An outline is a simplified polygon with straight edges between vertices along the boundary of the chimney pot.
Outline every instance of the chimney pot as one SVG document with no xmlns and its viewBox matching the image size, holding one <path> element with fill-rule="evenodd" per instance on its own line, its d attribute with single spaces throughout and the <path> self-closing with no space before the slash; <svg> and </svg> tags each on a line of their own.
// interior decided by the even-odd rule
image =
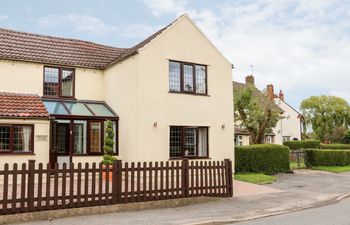
<svg viewBox="0 0 350 225">
<path fill-rule="evenodd" d="M 255 80 L 253 75 L 249 75 L 245 77 L 245 83 L 248 84 L 255 85 Z"/>
<path fill-rule="evenodd" d="M 279 98 L 284 101 L 284 94 L 281 89 L 279 93 Z"/>
<path fill-rule="evenodd" d="M 268 84 L 267 87 L 267 95 L 269 99 L 269 100 L 273 101 L 274 99 L 274 86 L 272 84 Z"/>
</svg>

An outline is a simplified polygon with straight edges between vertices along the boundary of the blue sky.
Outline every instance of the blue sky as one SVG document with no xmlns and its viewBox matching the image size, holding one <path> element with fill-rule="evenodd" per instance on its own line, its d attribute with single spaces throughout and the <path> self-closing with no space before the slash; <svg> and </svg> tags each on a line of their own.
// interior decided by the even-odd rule
<svg viewBox="0 0 350 225">
<path fill-rule="evenodd" d="M 36 0 L 12 0 L 1 2 L 0 13 L 0 27 L 49 35 L 87 40 L 118 47 L 129 47 L 166 25 L 183 13 L 187 13 L 220 50 L 235 66 L 233 73 L 233 79 L 242 82 L 247 74 L 252 73 L 249 65 L 253 65 L 256 82 L 257 86 L 262 89 L 269 83 L 274 84 L 276 92 L 283 88 L 287 102 L 298 109 L 301 100 L 313 95 L 327 94 L 340 96 L 350 101 L 350 70 L 349 66 L 350 52 L 350 1 L 346 0 L 242 0 L 131 0 L 127 1 L 117 0 L 62 0 L 58 1 Z"/>
</svg>

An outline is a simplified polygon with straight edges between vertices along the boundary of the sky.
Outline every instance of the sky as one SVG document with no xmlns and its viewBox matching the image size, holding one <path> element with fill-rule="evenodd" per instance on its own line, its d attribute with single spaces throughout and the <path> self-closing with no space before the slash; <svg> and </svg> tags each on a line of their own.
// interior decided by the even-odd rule
<svg viewBox="0 0 350 225">
<path fill-rule="evenodd" d="M 257 88 L 264 89 L 268 83 L 274 84 L 276 94 L 281 88 L 285 95 L 285 100 L 291 105 L 298 109 L 302 100 L 314 95 L 335 95 L 350 100 L 350 0 L 206 0 L 61 0 L 57 1 L 39 0 L 13 0 L 0 2 L 0 27 L 41 34 L 86 40 L 117 47 L 131 47 L 162 27 L 167 25 L 183 13 L 187 13 L 230 62 L 234 65 L 233 74 L 233 80 L 243 82 L 246 75 L 254 73 Z"/>
</svg>

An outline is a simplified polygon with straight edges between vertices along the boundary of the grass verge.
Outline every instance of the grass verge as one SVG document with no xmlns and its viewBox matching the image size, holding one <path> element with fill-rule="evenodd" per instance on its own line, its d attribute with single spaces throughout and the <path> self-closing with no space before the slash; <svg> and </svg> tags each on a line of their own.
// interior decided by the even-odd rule
<svg viewBox="0 0 350 225">
<path fill-rule="evenodd" d="M 237 173 L 234 175 L 234 179 L 237 180 L 261 185 L 266 184 L 270 184 L 272 183 L 277 179 L 273 176 L 267 175 L 260 173 Z"/>
<path fill-rule="evenodd" d="M 319 170 L 331 172 L 335 173 L 350 172 L 350 165 L 348 166 L 318 166 L 312 167 L 312 169 L 317 170 Z"/>
</svg>

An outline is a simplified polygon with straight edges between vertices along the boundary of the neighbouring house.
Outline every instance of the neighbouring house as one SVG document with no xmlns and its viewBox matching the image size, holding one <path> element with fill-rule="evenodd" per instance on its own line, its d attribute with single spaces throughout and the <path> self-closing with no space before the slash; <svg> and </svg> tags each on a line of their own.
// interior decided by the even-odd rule
<svg viewBox="0 0 350 225">
<path fill-rule="evenodd" d="M 100 162 L 103 154 L 104 128 L 107 120 L 113 121 L 116 136 L 114 150 L 119 159 L 126 161 L 152 161 L 187 158 L 220 160 L 227 158 L 234 161 L 234 144 L 232 140 L 233 127 L 232 84 L 232 65 L 207 38 L 187 15 L 183 15 L 132 48 L 117 48 L 79 40 L 46 36 L 3 29 L 0 29 L 0 120 L 0 167 L 6 163 L 26 163 L 30 160 L 43 163 L 83 163 Z"/>
<path fill-rule="evenodd" d="M 292 140 L 301 140 L 301 134 L 302 130 L 303 118 L 301 114 L 295 109 L 285 102 L 284 97 L 282 90 L 281 89 L 278 96 L 274 92 L 274 86 L 270 84 L 266 86 L 266 94 L 262 91 L 256 88 L 254 94 L 257 98 L 267 96 L 272 101 L 274 101 L 275 105 L 280 109 L 281 113 L 281 118 L 273 129 L 265 134 L 263 143 L 283 144 L 283 141 Z M 250 145 L 250 136 L 248 131 L 242 126 L 235 121 L 235 136 L 234 134 L 235 145 Z M 252 85 L 255 86 L 255 79 L 253 75 L 248 75 L 245 79 L 245 83 L 241 83 L 233 81 L 233 91 L 237 90 L 248 85 Z"/>
<path fill-rule="evenodd" d="M 277 135 L 275 135 L 275 144 L 283 144 L 284 141 L 301 140 L 302 131 L 304 122 L 304 118 L 301 113 L 300 113 L 294 108 L 285 101 L 284 93 L 280 90 L 278 95 L 274 93 L 274 86 L 271 84 L 267 86 L 268 95 L 272 97 L 275 103 L 279 107 L 283 110 L 282 119 L 279 120 L 276 126 L 273 130 L 273 133 Z"/>
</svg>

